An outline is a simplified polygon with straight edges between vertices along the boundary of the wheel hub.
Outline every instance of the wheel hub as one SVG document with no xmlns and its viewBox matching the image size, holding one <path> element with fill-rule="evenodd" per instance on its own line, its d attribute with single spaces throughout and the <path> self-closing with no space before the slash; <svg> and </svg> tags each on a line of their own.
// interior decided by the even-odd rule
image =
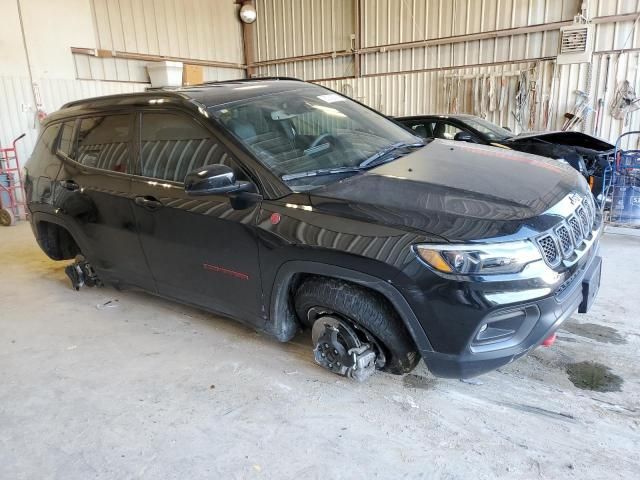
<svg viewBox="0 0 640 480">
<path fill-rule="evenodd" d="M 362 342 L 353 327 L 347 322 L 334 316 L 322 315 L 317 318 L 313 324 L 312 331 L 312 339 L 314 346 L 314 354 L 315 360 L 318 364 L 339 375 L 355 379 L 359 381 L 364 381 L 375 372 L 376 364 L 376 353 L 370 343 Z"/>
</svg>

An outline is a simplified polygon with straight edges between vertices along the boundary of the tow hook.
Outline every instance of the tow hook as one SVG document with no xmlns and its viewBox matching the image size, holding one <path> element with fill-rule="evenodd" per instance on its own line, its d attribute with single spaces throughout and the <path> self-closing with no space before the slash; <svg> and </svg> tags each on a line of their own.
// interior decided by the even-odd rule
<svg viewBox="0 0 640 480">
<path fill-rule="evenodd" d="M 312 340 L 314 344 L 314 355 L 316 363 L 336 374 L 362 382 L 369 378 L 376 370 L 376 352 L 371 344 L 361 341 L 354 328 L 345 321 L 332 316 L 321 316 L 314 322 L 312 330 Z"/>
<path fill-rule="evenodd" d="M 102 284 L 92 266 L 87 261 L 80 257 L 76 259 L 73 263 L 65 267 L 65 273 L 71 281 L 72 288 L 77 291 L 84 286 L 90 287 L 97 286 L 101 286 Z"/>
<path fill-rule="evenodd" d="M 556 333 L 554 333 L 545 338 L 545 339 L 542 343 L 543 346 L 548 347 L 552 346 L 555 342 L 556 338 Z"/>
</svg>

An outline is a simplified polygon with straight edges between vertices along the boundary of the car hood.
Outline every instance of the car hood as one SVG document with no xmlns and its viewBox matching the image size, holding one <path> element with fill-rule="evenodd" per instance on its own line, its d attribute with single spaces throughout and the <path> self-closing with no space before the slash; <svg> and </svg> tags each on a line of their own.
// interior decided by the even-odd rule
<svg viewBox="0 0 640 480">
<path fill-rule="evenodd" d="M 365 172 L 313 191 L 310 200 L 315 209 L 333 214 L 350 216 L 388 225 L 395 225 L 433 235 L 452 241 L 483 240 L 508 236 L 515 238 L 531 236 L 532 232 L 544 230 L 557 223 L 558 219 L 544 213 L 573 191 L 588 195 L 587 183 L 570 167 L 545 158 L 504 149 L 436 139 L 420 150 Z"/>
<path fill-rule="evenodd" d="M 532 139 L 536 139 L 557 145 L 587 148 L 592 150 L 601 151 L 609 151 L 615 148 L 612 144 L 593 136 L 581 132 L 569 131 L 556 131 L 552 132 L 532 132 L 520 134 L 510 138 L 500 143 L 507 145 L 510 143 L 515 143 Z"/>
</svg>

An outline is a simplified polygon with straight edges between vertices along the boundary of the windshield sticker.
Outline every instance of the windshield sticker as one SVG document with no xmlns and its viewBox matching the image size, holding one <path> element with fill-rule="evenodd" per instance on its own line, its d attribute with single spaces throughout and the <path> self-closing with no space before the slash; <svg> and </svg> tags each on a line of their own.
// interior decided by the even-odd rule
<svg viewBox="0 0 640 480">
<path fill-rule="evenodd" d="M 345 98 L 338 94 L 333 93 L 335 94 L 329 94 L 317 96 L 317 98 L 324 101 L 328 103 L 332 103 L 344 101 L 346 99 Z"/>
</svg>

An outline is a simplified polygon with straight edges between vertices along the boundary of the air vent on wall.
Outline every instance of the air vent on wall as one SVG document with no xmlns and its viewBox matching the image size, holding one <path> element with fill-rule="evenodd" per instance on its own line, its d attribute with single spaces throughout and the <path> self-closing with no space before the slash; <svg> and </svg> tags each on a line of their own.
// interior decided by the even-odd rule
<svg viewBox="0 0 640 480">
<path fill-rule="evenodd" d="M 593 25 L 589 24 L 576 24 L 566 27 L 562 27 L 560 31 L 560 47 L 557 59 L 557 64 L 587 63 L 591 60 L 593 40 Z"/>
</svg>

